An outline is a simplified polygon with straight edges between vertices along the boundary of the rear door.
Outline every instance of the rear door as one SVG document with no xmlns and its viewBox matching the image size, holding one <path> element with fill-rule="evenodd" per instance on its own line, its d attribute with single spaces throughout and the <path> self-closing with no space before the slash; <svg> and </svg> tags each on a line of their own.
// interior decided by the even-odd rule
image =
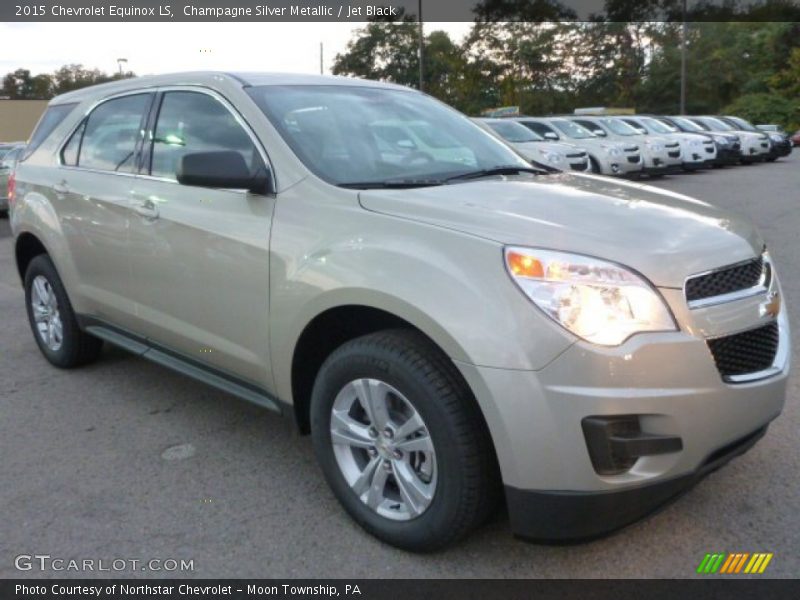
<svg viewBox="0 0 800 600">
<path fill-rule="evenodd" d="M 134 304 L 130 299 L 131 287 L 127 247 L 128 229 L 132 207 L 131 202 L 146 118 L 154 93 L 135 92 L 107 99 L 94 107 L 75 129 L 60 152 L 60 166 L 52 191 L 78 275 L 77 282 L 88 313 L 123 327 L 133 324 Z"/>
<path fill-rule="evenodd" d="M 218 93 L 202 88 L 172 88 L 160 91 L 149 130 L 142 174 L 138 179 L 134 199 L 139 211 L 131 221 L 128 248 L 134 285 L 131 290 L 139 321 L 135 328 L 157 344 L 193 360 L 270 389 L 271 381 L 268 352 L 269 238 L 275 198 L 239 190 L 205 188 L 178 184 L 175 173 L 181 157 L 188 153 L 226 150 L 240 152 L 253 172 L 266 166 L 266 153 L 235 109 Z"/>
</svg>

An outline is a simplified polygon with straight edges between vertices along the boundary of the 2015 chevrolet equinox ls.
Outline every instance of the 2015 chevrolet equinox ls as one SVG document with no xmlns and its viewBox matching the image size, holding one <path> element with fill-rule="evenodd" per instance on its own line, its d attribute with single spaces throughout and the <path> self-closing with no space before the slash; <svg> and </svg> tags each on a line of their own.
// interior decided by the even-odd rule
<svg viewBox="0 0 800 600">
<path fill-rule="evenodd" d="M 540 173 L 503 143 L 452 109 L 422 94 L 396 86 L 349 79 L 257 74 L 193 73 L 122 81 L 70 93 L 53 99 L 12 179 L 12 218 L 18 264 L 34 339 L 49 362 L 69 368 L 97 358 L 103 340 L 290 416 L 310 435 L 323 473 L 342 506 L 363 528 L 391 544 L 419 551 L 444 546 L 481 523 L 504 493 L 515 534 L 537 540 L 571 540 L 597 536 L 632 522 L 680 493 L 703 475 L 750 447 L 782 409 L 790 354 L 787 315 L 773 263 L 751 222 L 691 198 L 592 175 Z"/>
</svg>

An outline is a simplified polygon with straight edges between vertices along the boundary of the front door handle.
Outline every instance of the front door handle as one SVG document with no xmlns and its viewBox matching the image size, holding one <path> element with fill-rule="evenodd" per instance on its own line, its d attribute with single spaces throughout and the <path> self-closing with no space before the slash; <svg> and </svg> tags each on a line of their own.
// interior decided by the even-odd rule
<svg viewBox="0 0 800 600">
<path fill-rule="evenodd" d="M 135 212 L 141 216 L 149 220 L 154 220 L 159 218 L 159 213 L 158 208 L 152 200 L 147 199 L 134 205 Z"/>
<path fill-rule="evenodd" d="M 62 197 L 69 192 L 69 188 L 67 184 L 66 180 L 61 180 L 60 182 L 52 186 L 53 191 L 57 194 L 58 197 Z"/>
</svg>

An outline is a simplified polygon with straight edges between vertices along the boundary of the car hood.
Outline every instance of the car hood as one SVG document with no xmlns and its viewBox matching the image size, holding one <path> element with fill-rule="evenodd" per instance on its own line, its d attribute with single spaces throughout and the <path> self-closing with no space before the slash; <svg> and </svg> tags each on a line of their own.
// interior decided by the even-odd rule
<svg viewBox="0 0 800 600">
<path fill-rule="evenodd" d="M 688 275 L 749 259 L 760 253 L 764 244 L 750 221 L 694 199 L 640 184 L 626 183 L 597 176 L 565 174 L 554 175 L 497 177 L 444 186 L 396 190 L 365 190 L 359 193 L 361 205 L 368 210 L 459 231 L 505 244 L 538 247 L 590 255 L 624 264 L 642 273 L 658 286 L 680 288 Z"/>
</svg>

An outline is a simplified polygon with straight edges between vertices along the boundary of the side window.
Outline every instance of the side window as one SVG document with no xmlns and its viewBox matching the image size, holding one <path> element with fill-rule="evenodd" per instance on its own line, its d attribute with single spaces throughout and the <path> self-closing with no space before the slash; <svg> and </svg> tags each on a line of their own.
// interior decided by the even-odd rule
<svg viewBox="0 0 800 600">
<path fill-rule="evenodd" d="M 136 94 L 106 101 L 98 106 L 79 129 L 83 135 L 74 135 L 65 149 L 64 160 L 77 156 L 76 166 L 84 168 L 128 173 L 135 171 L 135 160 L 136 146 L 141 134 L 142 120 L 150 99 L 150 94 Z M 67 149 L 73 155 L 68 158 Z"/>
<path fill-rule="evenodd" d="M 54 130 L 70 113 L 77 105 L 77 103 L 67 103 L 69 104 L 53 105 L 49 106 L 38 123 L 28 143 L 25 153 L 26 158 L 32 154 L 47 138 Z"/>
<path fill-rule="evenodd" d="M 165 93 L 162 100 L 153 137 L 150 175 L 175 179 L 180 158 L 187 153 L 218 151 L 233 151 L 241 153 L 253 174 L 265 166 L 251 138 L 227 108 L 214 98 L 205 93 L 176 91 Z"/>
</svg>

